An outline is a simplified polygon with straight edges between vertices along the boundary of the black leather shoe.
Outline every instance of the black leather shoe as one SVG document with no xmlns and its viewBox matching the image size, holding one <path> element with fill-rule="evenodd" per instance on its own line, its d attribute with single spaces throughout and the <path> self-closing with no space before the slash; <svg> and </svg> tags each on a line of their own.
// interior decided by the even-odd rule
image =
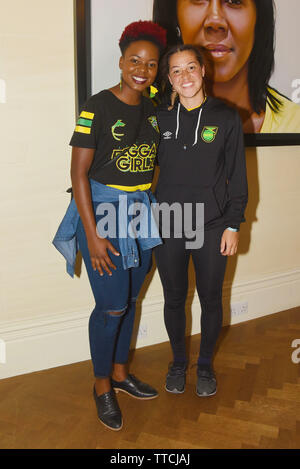
<svg viewBox="0 0 300 469">
<path fill-rule="evenodd" d="M 135 398 L 140 399 L 147 400 L 156 398 L 158 396 L 158 392 L 154 388 L 147 384 L 140 381 L 133 375 L 129 374 L 127 378 L 124 381 L 120 382 L 111 379 L 112 386 L 116 392 L 121 391 L 125 392 L 131 396 Z"/>
<path fill-rule="evenodd" d="M 117 431 L 122 429 L 123 423 L 122 416 L 116 397 L 114 390 L 112 390 L 99 396 L 97 396 L 96 392 L 94 387 L 93 393 L 97 409 L 98 415 L 99 420 L 107 427 L 112 430 Z"/>
</svg>

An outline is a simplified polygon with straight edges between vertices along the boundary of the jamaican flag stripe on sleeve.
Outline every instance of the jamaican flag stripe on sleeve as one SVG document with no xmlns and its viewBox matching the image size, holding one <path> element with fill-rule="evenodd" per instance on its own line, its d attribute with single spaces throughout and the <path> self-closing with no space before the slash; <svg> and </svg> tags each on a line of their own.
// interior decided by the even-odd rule
<svg viewBox="0 0 300 469">
<path fill-rule="evenodd" d="M 91 134 L 91 130 L 90 128 L 77 125 L 75 128 L 75 132 L 77 132 L 87 134 Z"/>
<path fill-rule="evenodd" d="M 86 112 L 87 111 L 82 111 L 80 115 L 80 117 L 89 119 L 93 120 L 94 117 L 94 113 Z"/>
<path fill-rule="evenodd" d="M 80 125 L 86 126 L 87 127 L 91 127 L 92 125 L 92 120 L 84 119 L 80 117 L 78 120 L 77 124 Z"/>
<path fill-rule="evenodd" d="M 77 132 L 87 134 L 91 134 L 91 129 L 93 121 L 94 115 L 94 113 L 86 112 L 87 111 L 82 111 L 78 120 L 77 125 L 75 128 L 75 132 Z"/>
</svg>

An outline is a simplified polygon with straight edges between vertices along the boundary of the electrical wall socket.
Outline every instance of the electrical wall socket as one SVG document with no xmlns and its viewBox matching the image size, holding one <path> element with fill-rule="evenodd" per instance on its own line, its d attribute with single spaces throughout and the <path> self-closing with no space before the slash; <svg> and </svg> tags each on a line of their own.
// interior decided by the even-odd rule
<svg viewBox="0 0 300 469">
<path fill-rule="evenodd" d="M 147 337 L 147 324 L 143 323 L 144 324 L 140 324 L 138 331 L 138 338 L 143 338 Z"/>
<path fill-rule="evenodd" d="M 240 303 L 235 303 L 231 305 L 231 315 L 233 316 L 237 316 L 244 315 L 248 313 L 248 302 L 238 302 Z"/>
</svg>

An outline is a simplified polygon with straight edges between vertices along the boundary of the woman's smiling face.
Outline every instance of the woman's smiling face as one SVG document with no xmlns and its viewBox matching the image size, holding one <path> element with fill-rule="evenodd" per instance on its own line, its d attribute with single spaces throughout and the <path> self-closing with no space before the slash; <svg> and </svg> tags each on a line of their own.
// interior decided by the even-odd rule
<svg viewBox="0 0 300 469">
<path fill-rule="evenodd" d="M 205 61 L 207 74 L 212 81 L 217 82 L 225 82 L 230 80 L 238 74 L 247 63 L 253 47 L 255 36 L 256 14 L 256 8 L 254 0 L 177 0 L 177 16 L 183 42 L 187 44 L 196 44 L 201 46 Z"/>
<path fill-rule="evenodd" d="M 205 71 L 203 67 L 199 63 L 193 51 L 189 50 L 177 52 L 169 58 L 169 80 L 174 89 L 178 94 L 180 98 L 184 98 L 191 99 L 198 95 L 203 95 L 203 79 Z"/>
<path fill-rule="evenodd" d="M 157 46 L 149 41 L 143 40 L 139 40 L 131 43 L 127 48 L 120 60 L 120 68 L 122 72 L 123 86 L 139 92 L 143 92 L 148 87 L 153 84 L 157 74 L 159 57 L 159 50 Z"/>
</svg>

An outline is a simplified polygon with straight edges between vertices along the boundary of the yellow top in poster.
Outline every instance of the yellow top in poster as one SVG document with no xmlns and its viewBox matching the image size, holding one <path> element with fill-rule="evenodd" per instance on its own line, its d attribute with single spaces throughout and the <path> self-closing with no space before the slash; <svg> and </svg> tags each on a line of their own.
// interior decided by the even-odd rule
<svg viewBox="0 0 300 469">
<path fill-rule="evenodd" d="M 269 90 L 282 101 L 282 105 L 278 113 L 273 112 L 268 105 L 266 109 L 265 118 L 260 133 L 300 133 L 300 107 L 299 105 L 280 95 L 273 90 Z"/>
</svg>

